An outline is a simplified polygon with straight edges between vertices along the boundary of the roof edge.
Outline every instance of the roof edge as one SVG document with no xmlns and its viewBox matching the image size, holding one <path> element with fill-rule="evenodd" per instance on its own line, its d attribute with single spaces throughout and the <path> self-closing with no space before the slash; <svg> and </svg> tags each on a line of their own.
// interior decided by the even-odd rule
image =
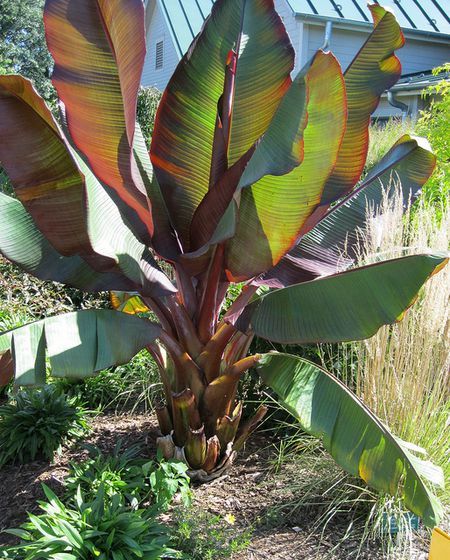
<svg viewBox="0 0 450 560">
<path fill-rule="evenodd" d="M 317 14 L 309 14 L 297 12 L 292 10 L 296 18 L 301 19 L 306 22 L 325 22 L 330 21 L 337 24 L 346 25 L 367 29 L 373 28 L 373 23 L 354 20 L 345 18 L 324 16 Z M 402 27 L 402 30 L 405 35 L 414 35 L 423 37 L 431 40 L 435 39 L 450 40 L 450 34 L 440 32 L 409 28 Z M 289 6 L 292 8 L 288 1 Z"/>
</svg>

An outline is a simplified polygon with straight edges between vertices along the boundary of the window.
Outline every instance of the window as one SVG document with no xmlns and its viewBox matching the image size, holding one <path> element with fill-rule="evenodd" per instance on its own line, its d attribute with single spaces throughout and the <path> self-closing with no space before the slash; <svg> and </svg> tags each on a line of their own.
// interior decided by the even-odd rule
<svg viewBox="0 0 450 560">
<path fill-rule="evenodd" d="M 163 67 L 164 51 L 164 41 L 161 40 L 156 43 L 156 52 L 155 65 L 155 69 L 162 69 Z"/>
</svg>

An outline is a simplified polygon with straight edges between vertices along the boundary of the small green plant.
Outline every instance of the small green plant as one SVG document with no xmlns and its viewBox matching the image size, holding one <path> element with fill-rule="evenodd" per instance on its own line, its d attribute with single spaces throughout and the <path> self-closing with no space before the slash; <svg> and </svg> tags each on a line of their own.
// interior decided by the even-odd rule
<svg viewBox="0 0 450 560">
<path fill-rule="evenodd" d="M 248 547 L 253 530 L 238 531 L 234 524 L 234 519 L 232 515 L 222 516 L 212 514 L 207 512 L 184 508 L 179 508 L 174 512 L 175 530 L 172 542 L 176 548 L 182 551 L 186 560 L 217 560 L 228 559 L 234 554 L 244 550 Z"/>
<path fill-rule="evenodd" d="M 406 134 L 411 135 L 415 134 L 415 122 L 408 118 L 403 120 L 397 117 L 393 117 L 386 122 L 380 122 L 376 121 L 369 127 L 369 144 L 367 158 L 363 175 L 365 176 L 370 169 L 377 164 L 387 153 L 396 139 Z"/>
<path fill-rule="evenodd" d="M 147 147 L 149 147 L 153 132 L 155 118 L 157 109 L 162 95 L 160 91 L 153 87 L 143 87 L 141 86 L 139 90 L 137 99 L 136 118 L 141 128 Z"/>
<path fill-rule="evenodd" d="M 47 501 L 39 503 L 44 513 L 39 515 L 29 514 L 29 521 L 19 529 L 7 530 L 10 534 L 20 537 L 21 541 L 19 545 L 10 547 L 0 547 L 0 553 L 3 558 L 22 560 L 50 559 L 69 560 L 131 560 L 138 558 L 145 560 L 156 560 L 162 558 L 179 558 L 180 554 L 168 547 L 169 537 L 166 529 L 155 521 L 155 510 L 129 510 L 123 503 L 121 496 L 117 494 L 106 500 L 103 485 L 99 488 L 96 498 L 92 501 L 85 501 L 80 490 L 76 492 L 75 503 L 68 506 L 63 504 L 49 488 L 43 485 Z"/>
<path fill-rule="evenodd" d="M 160 456 L 157 462 L 146 463 L 143 467 L 144 474 L 148 477 L 150 488 L 157 506 L 161 509 L 166 509 L 176 494 L 179 493 L 184 506 L 190 505 L 191 499 L 191 494 L 189 486 L 190 479 L 187 473 L 188 468 L 186 464 L 180 461 L 172 460 L 165 461 Z"/>
<path fill-rule="evenodd" d="M 75 440 L 83 436 L 88 430 L 88 426 L 85 409 L 80 405 L 77 399 L 68 398 L 53 386 L 48 386 L 38 390 L 23 389 L 9 402 L 0 407 L 0 467 L 9 462 L 25 463 L 40 457 L 51 460 L 64 443 Z"/>
<path fill-rule="evenodd" d="M 65 481 L 67 498 L 71 498 L 76 495 L 78 488 L 80 488 L 85 499 L 94 499 L 101 486 L 106 496 L 111 497 L 115 494 L 123 495 L 128 501 L 133 503 L 140 502 L 149 492 L 148 486 L 146 485 L 141 466 L 135 460 L 140 448 L 137 445 L 121 451 L 121 440 L 116 445 L 111 455 L 103 455 L 99 449 L 93 446 L 89 446 L 90 458 L 82 462 L 71 464 L 68 476 Z"/>
<path fill-rule="evenodd" d="M 89 447 L 92 456 L 84 462 L 72 464 L 66 481 L 68 497 L 74 496 L 79 486 L 86 499 L 94 499 L 101 486 L 106 496 L 112 497 L 115 493 L 124 496 L 128 502 L 135 506 L 147 501 L 154 503 L 159 510 L 165 510 L 178 492 L 184 505 L 189 505 L 191 500 L 191 493 L 189 487 L 190 480 L 187 474 L 187 466 L 183 463 L 174 460 L 166 461 L 159 457 L 157 461 L 147 461 L 137 457 L 140 449 L 137 445 L 123 451 L 120 440 L 114 450 L 112 455 L 104 455 L 96 447 Z"/>
</svg>

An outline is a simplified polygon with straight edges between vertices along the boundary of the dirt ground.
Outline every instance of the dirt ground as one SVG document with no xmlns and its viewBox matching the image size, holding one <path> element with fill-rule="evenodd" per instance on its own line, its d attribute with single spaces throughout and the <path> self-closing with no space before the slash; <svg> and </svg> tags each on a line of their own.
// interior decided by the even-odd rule
<svg viewBox="0 0 450 560">
<path fill-rule="evenodd" d="M 355 558 L 358 542 L 349 538 L 340 543 L 346 530 L 345 519 L 339 519 L 328 527 L 323 535 L 313 524 L 314 511 L 299 510 L 294 512 L 285 511 L 274 518 L 273 511 L 283 511 L 283 501 L 286 497 L 283 487 L 297 476 L 295 466 L 283 465 L 281 471 L 275 472 L 273 468 L 274 449 L 263 434 L 254 434 L 228 474 L 208 484 L 194 488 L 194 506 L 215 514 L 232 514 L 236 520 L 236 529 L 255 527 L 249 548 L 245 552 L 234 555 L 233 560 L 339 560 Z M 52 464 L 37 461 L 27 465 L 4 467 L 0 472 L 0 530 L 18 526 L 26 520 L 26 512 L 39 512 L 36 500 L 43 498 L 41 483 L 46 483 L 58 494 L 62 493 L 69 462 L 81 460 L 87 453 L 78 445 L 64 451 Z M 155 419 L 151 415 L 102 415 L 92 420 L 93 431 L 87 439 L 88 443 L 96 445 L 104 452 L 110 452 L 119 438 L 123 440 L 123 448 L 138 443 L 142 445 L 145 455 L 154 455 L 157 430 Z M 427 560 L 427 545 L 419 532 L 414 541 L 412 554 L 398 556 L 399 560 Z M 360 558 L 364 560 L 377 560 L 385 558 L 376 542 L 372 542 L 362 550 Z M 9 536 L 0 533 L 0 545 L 12 542 Z"/>
</svg>

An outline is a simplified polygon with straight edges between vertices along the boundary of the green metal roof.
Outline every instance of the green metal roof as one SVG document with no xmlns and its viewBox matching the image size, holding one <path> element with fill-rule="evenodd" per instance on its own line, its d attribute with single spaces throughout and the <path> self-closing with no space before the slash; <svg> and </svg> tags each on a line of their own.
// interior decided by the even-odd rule
<svg viewBox="0 0 450 560">
<path fill-rule="evenodd" d="M 209 14 L 214 3 L 214 0 L 159 0 L 173 36 L 176 47 L 181 57 L 187 51 L 193 39 L 199 32 L 204 21 Z"/>
<path fill-rule="evenodd" d="M 445 5 L 450 6 L 450 0 L 383 0 L 379 2 L 373 1 L 393 10 L 402 28 L 409 30 L 430 34 L 445 34 L 450 35 L 450 19 Z M 200 30 L 214 3 L 214 0 L 158 0 L 161 6 L 171 32 L 180 57 L 187 51 L 190 44 Z M 303 16 L 363 23 L 369 24 L 373 21 L 365 0 L 286 0 L 294 13 Z M 449 59 L 450 57 L 450 42 L 449 44 Z"/>
<path fill-rule="evenodd" d="M 403 29 L 433 33 L 450 34 L 450 21 L 448 10 L 450 4 L 449 0 L 373 0 L 374 2 L 392 10 L 395 14 Z M 296 14 L 323 17 L 335 19 L 344 19 L 364 23 L 372 22 L 370 11 L 367 6 L 367 0 L 286 0 Z"/>
</svg>

